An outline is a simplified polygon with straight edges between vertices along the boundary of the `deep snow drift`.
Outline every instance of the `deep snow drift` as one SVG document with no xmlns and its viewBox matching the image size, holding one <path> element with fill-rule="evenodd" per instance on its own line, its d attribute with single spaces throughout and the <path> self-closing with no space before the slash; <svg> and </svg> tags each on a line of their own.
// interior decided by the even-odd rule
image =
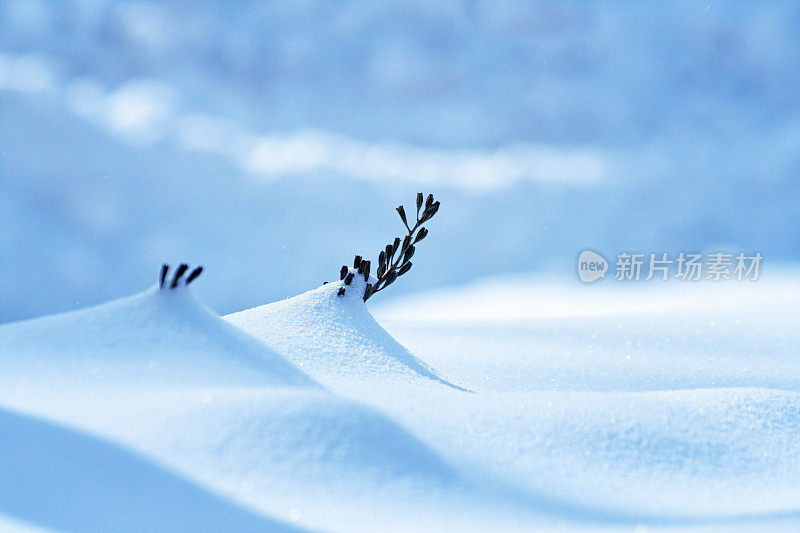
<svg viewBox="0 0 800 533">
<path fill-rule="evenodd" d="M 77 387 L 204 386 L 315 386 L 314 382 L 280 355 L 223 321 L 193 296 L 191 288 L 182 286 L 172 290 L 155 287 L 142 293 L 88 309 L 0 326 L 0 382 L 5 387 L 17 386 L 37 388 L 44 382 L 49 386 Z"/>
<path fill-rule="evenodd" d="M 477 392 L 460 399 L 420 391 L 369 396 L 368 400 L 395 415 L 443 455 L 456 462 L 486 467 L 513 483 L 593 511 L 649 521 L 706 522 L 741 525 L 743 519 L 797 518 L 800 498 L 800 368 L 798 364 L 800 288 L 795 274 L 774 272 L 756 283 L 659 284 L 580 286 L 576 281 L 550 278 L 500 278 L 471 286 L 395 302 L 374 311 L 388 330 L 420 356 Z M 343 394 L 368 399 L 357 389 L 334 388 Z"/>
<path fill-rule="evenodd" d="M 296 525 L 322 531 L 425 530 L 488 530 L 631 531 L 641 524 L 652 530 L 796 531 L 800 523 L 800 367 L 797 363 L 800 286 L 791 274 L 744 285 L 713 284 L 579 287 L 557 279 L 506 279 L 374 307 L 382 324 L 420 357 L 410 353 L 372 318 L 354 282 L 340 298 L 338 281 L 282 302 L 217 319 L 187 293 L 163 294 L 156 290 L 81 312 L 1 327 L 0 477 L 15 481 L 0 488 L 0 526 L 23 525 L 105 531 L 124 521 L 150 529 L 279 529 Z M 184 509 L 202 504 L 210 519 L 177 519 Z M 163 372 L 157 380 L 132 361 L 156 360 Z M 423 361 L 429 362 L 471 393 L 442 383 Z M 170 489 L 161 499 L 140 487 L 152 484 Z M 228 322 L 250 329 L 266 341 L 264 345 Z M 116 363 L 125 363 L 132 378 L 127 384 Z M 250 367 L 254 353 L 264 364 Z"/>
<path fill-rule="evenodd" d="M 254 336 L 280 352 L 302 369 L 322 379 L 346 380 L 360 382 L 370 377 L 389 382 L 407 379 L 426 378 L 457 389 L 462 389 L 442 378 L 399 343 L 378 324 L 368 310 L 363 299 L 366 281 L 356 270 L 349 269 L 355 275 L 349 286 L 340 280 L 288 299 L 225 316 L 226 320 Z M 345 289 L 344 295 L 337 295 L 341 288 Z M 372 276 L 372 284 L 377 280 Z"/>
<path fill-rule="evenodd" d="M 361 528 L 369 530 L 381 525 L 403 528 L 417 521 L 406 508 L 433 510 L 479 492 L 442 458 L 398 424 L 370 406 L 329 393 L 274 350 L 213 314 L 194 297 L 190 289 L 182 286 L 173 290 L 154 288 L 137 295 L 85 310 L 1 326 L 0 336 L 0 478 L 14 482 L 0 490 L 0 514 L 37 525 L 77 530 L 278 530 L 291 521 L 326 529 L 346 530 L 353 513 L 359 513 Z M 185 518 L 201 505 L 215 520 L 199 515 Z"/>
<path fill-rule="evenodd" d="M 431 380 L 397 378 L 409 374 L 388 357 L 390 350 L 375 348 L 374 339 L 387 335 L 358 298 L 336 297 L 338 282 L 281 302 L 225 317 L 292 359 L 332 390 L 388 411 L 442 456 L 468 471 L 488 471 L 527 493 L 529 504 L 544 502 L 570 518 L 676 523 L 709 520 L 742 526 L 744 520 L 774 520 L 800 511 L 795 502 L 800 498 L 800 443 L 795 438 L 800 422 L 800 369 L 795 365 L 800 288 L 790 275 L 757 284 L 623 287 L 582 287 L 556 279 L 500 279 L 482 285 L 401 300 L 377 310 L 389 328 L 421 355 L 476 395 L 436 386 Z M 302 350 L 304 345 L 319 346 L 320 358 Z M 382 335 L 372 334 L 373 323 Z"/>
<path fill-rule="evenodd" d="M 36 418 L 0 409 L 0 433 L 2 444 L 0 455 L 0 511 L 45 527 L 68 531 L 199 531 L 205 530 L 266 531 L 296 531 L 300 530 L 259 515 L 219 496 L 128 450 L 116 443 Z M 22 524 L 3 523 L 0 515 L 0 531 L 23 530 Z"/>
<path fill-rule="evenodd" d="M 86 394 L 43 391 L 33 395 L 10 397 L 0 392 L 0 402 L 16 417 L 40 419 L 38 438 L 54 441 L 46 450 L 49 455 L 66 457 L 78 464 L 59 471 L 66 478 L 73 467 L 87 473 L 77 478 L 73 489 L 63 483 L 49 492 L 47 501 L 37 498 L 48 478 L 38 467 L 20 466 L 12 455 L 0 464 L 0 476 L 25 481 L 25 491 L 7 489 L 0 503 L 0 512 L 41 524 L 49 524 L 60 508 L 77 502 L 73 492 L 79 489 L 88 494 L 68 522 L 80 530 L 101 530 L 105 519 L 90 511 L 103 501 L 95 488 L 98 483 L 116 498 L 132 500 L 131 512 L 144 506 L 137 478 L 143 483 L 174 482 L 176 509 L 168 510 L 170 500 L 154 505 L 153 514 L 171 512 L 179 515 L 190 508 L 180 502 L 201 499 L 202 490 L 217 494 L 219 509 L 245 523 L 249 516 L 245 509 L 272 520 L 325 530 L 350 531 L 349 521 L 358 513 L 360 530 L 375 530 L 381 523 L 403 529 L 416 522 L 411 510 L 434 517 L 438 505 L 452 505 L 475 492 L 448 463 L 410 433 L 383 414 L 363 404 L 312 388 L 245 388 L 228 387 L 211 389 L 164 389 L 141 394 L 129 392 Z M 31 439 L 20 429 L 3 436 L 4 449 L 28 449 Z M 84 448 L 102 450 L 94 464 L 80 450 Z M 61 426 L 77 429 L 75 438 L 61 439 Z M 211 526 L 189 530 L 214 531 L 228 528 Z M 233 501 L 238 505 L 225 507 L 225 501 Z M 102 470 L 108 468 L 106 475 L 100 482 Z M 164 526 L 154 530 L 175 530 Z"/>
</svg>

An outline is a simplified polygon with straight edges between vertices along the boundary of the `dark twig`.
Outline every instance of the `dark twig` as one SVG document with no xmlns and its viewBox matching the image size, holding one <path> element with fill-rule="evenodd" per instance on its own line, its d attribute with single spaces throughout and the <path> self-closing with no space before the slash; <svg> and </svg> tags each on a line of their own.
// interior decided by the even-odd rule
<svg viewBox="0 0 800 533">
<path fill-rule="evenodd" d="M 422 193 L 418 193 L 416 199 L 416 219 L 413 227 L 409 223 L 404 206 L 400 205 L 396 209 L 407 231 L 403 239 L 397 237 L 380 252 L 378 259 L 378 266 L 375 273 L 377 280 L 376 284 L 367 283 L 363 299 L 368 300 L 371 296 L 392 284 L 396 279 L 409 271 L 412 265 L 411 260 L 415 252 L 415 244 L 423 240 L 429 232 L 422 224 L 428 221 L 435 215 L 439 208 L 439 202 L 434 200 L 433 194 L 429 194 L 426 200 Z M 358 273 L 364 276 L 365 281 L 369 282 L 370 262 L 365 260 L 360 256 L 355 256 L 354 267 Z M 345 280 L 345 284 L 349 285 L 352 280 L 352 273 L 348 273 L 348 269 L 343 267 L 341 273 L 341 279 Z"/>
<path fill-rule="evenodd" d="M 180 280 L 180 279 L 188 268 L 188 264 L 180 264 L 174 275 L 170 288 L 172 289 L 176 288 Z"/>
<path fill-rule="evenodd" d="M 176 269 L 171 282 L 166 286 L 166 279 L 170 268 L 168 264 L 163 264 L 160 270 L 159 279 L 159 287 L 162 289 L 172 290 L 177 288 L 181 279 L 188 269 L 190 267 L 186 264 L 182 264 Z M 185 285 L 187 286 L 201 274 L 203 270 L 203 266 L 198 266 L 185 278 Z"/>
<path fill-rule="evenodd" d="M 203 266 L 199 266 L 193 270 L 186 279 L 185 283 L 187 286 L 202 273 L 203 270 Z"/>
<path fill-rule="evenodd" d="M 165 287 L 164 286 L 165 281 L 167 273 L 168 273 L 169 267 L 167 264 L 163 264 L 161 268 L 159 282 L 160 289 L 161 288 Z"/>
</svg>

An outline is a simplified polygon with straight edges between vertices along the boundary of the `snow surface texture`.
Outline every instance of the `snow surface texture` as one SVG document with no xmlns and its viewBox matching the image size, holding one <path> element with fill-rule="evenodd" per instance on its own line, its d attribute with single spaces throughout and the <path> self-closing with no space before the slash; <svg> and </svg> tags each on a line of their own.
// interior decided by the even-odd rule
<svg viewBox="0 0 800 533">
<path fill-rule="evenodd" d="M 0 327 L 0 477 L 14 481 L 0 485 L 0 526 L 24 531 L 37 527 L 65 530 L 291 530 L 296 526 L 322 531 L 433 530 L 686 531 L 796 531 L 800 523 L 800 399 L 797 360 L 800 285 L 789 275 L 755 283 L 580 287 L 555 279 L 509 278 L 374 307 L 390 332 L 468 392 L 446 384 L 377 324 L 361 298 L 362 285 L 355 281 L 340 298 L 338 281 L 285 301 L 226 317 L 228 321 L 257 333 L 265 345 L 208 312 L 189 294 L 152 291 L 88 310 Z M 133 364 L 129 387 L 109 367 L 147 353 L 165 373 L 157 379 Z M 256 347 L 265 365 L 249 366 Z M 110 387 L 90 371 L 95 364 Z M 39 373 L 41 359 L 54 369 Z M 22 385 L 15 372 L 28 372 Z"/>
<path fill-rule="evenodd" d="M 795 368 L 800 287 L 790 275 L 768 281 L 737 285 L 697 284 L 674 287 L 580 287 L 560 279 L 503 278 L 472 287 L 401 300 L 377 310 L 397 337 L 407 341 L 422 358 L 447 371 L 448 378 L 477 393 L 469 394 L 420 379 L 397 379 L 408 372 L 394 364 L 373 364 L 370 372 L 354 371 L 359 379 L 350 379 L 352 346 L 339 352 L 329 345 L 326 356 L 310 361 L 299 347 L 321 343 L 331 328 L 332 317 L 361 317 L 347 322 L 347 339 L 375 338 L 365 333 L 374 320 L 357 296 L 337 307 L 335 283 L 295 298 L 225 317 L 292 359 L 329 389 L 385 410 L 464 471 L 488 471 L 525 492 L 529 503 L 545 504 L 571 518 L 665 526 L 713 524 L 717 527 L 750 528 L 753 522 L 791 520 L 800 512 L 800 442 L 795 438 L 800 425 L 800 385 Z M 286 327 L 304 317 L 294 342 Z M 382 360 L 371 351 L 370 362 Z"/>
<path fill-rule="evenodd" d="M 169 290 L 156 288 L 90 309 L 0 326 L 0 487 L 0 512 L 24 523 L 69 530 L 111 531 L 292 530 L 286 524 L 298 521 L 324 529 L 351 530 L 350 520 L 358 512 L 360 529 L 373 530 L 380 525 L 405 529 L 416 522 L 412 509 L 426 509 L 429 516 L 440 505 L 454 505 L 450 493 L 466 501 L 486 500 L 487 495 L 401 426 L 369 406 L 329 393 L 280 355 L 241 330 L 220 319 L 197 301 L 188 287 Z"/>
<path fill-rule="evenodd" d="M 5 325 L 0 330 L 0 366 L 4 385 L 37 387 L 40 382 L 76 387 L 162 386 L 175 383 L 210 386 L 233 385 L 265 386 L 270 385 L 314 385 L 311 380 L 282 357 L 223 321 L 194 297 L 189 287 L 181 286 L 171 290 L 155 287 L 140 294 L 84 310 Z"/>
<path fill-rule="evenodd" d="M 395 414 L 443 455 L 491 468 L 515 483 L 601 511 L 667 520 L 720 520 L 718 524 L 749 518 L 798 517 L 800 496 L 800 377 L 798 365 L 800 286 L 794 273 L 745 284 L 679 284 L 587 287 L 552 279 L 503 278 L 465 288 L 397 302 L 378 311 L 390 331 L 426 360 L 450 372 L 454 379 L 477 392 L 461 399 L 422 400 L 418 392 L 410 402 L 407 395 L 373 396 L 383 408 Z"/>
<path fill-rule="evenodd" d="M 349 272 L 354 274 L 351 284 L 347 285 L 342 280 L 323 285 L 319 288 L 289 299 L 228 315 L 224 318 L 282 353 L 302 369 L 315 373 L 334 374 L 337 380 L 360 381 L 367 376 L 378 376 L 388 381 L 399 379 L 427 378 L 457 389 L 464 390 L 442 378 L 389 335 L 372 317 L 363 300 L 367 280 L 352 267 Z M 375 284 L 378 279 L 371 275 L 370 282 Z M 344 295 L 338 295 L 341 288 L 345 289 Z"/>
</svg>

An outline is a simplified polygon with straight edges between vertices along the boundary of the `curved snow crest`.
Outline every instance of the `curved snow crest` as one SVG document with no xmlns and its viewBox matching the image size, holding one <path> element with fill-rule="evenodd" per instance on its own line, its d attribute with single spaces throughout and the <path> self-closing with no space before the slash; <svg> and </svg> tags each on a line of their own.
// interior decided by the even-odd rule
<svg viewBox="0 0 800 533">
<path fill-rule="evenodd" d="M 286 356 L 301 368 L 315 374 L 345 376 L 379 375 L 389 380 L 397 376 L 424 377 L 461 391 L 467 390 L 440 377 L 423 362 L 418 359 L 380 326 L 369 311 L 363 299 L 366 282 L 362 275 L 356 275 L 348 286 L 342 281 L 325 284 L 318 288 L 288 299 L 224 316 L 223 318 L 259 339 Z M 343 287 L 344 295 L 338 295 Z"/>
<path fill-rule="evenodd" d="M 228 530 L 260 532 L 266 531 L 298 533 L 303 530 L 251 510 L 159 465 L 157 461 L 135 452 L 116 442 L 42 418 L 16 412 L 0 407 L 0 432 L 3 436 L 3 452 L 0 456 L 0 472 L 4 481 L 0 486 L 0 512 L 39 526 L 68 531 L 214 531 Z M 0 514 L 0 531 L 24 531 L 21 527 L 12 527 Z M 32 526 L 25 531 L 35 531 Z"/>
<path fill-rule="evenodd" d="M 347 531 L 354 529 L 347 521 L 360 512 L 358 531 L 374 531 L 391 516 L 395 520 L 403 518 L 393 505 L 413 506 L 434 500 L 447 501 L 476 491 L 471 478 L 390 417 L 363 403 L 337 396 L 323 389 L 292 387 L 221 387 L 197 389 L 162 389 L 150 391 L 106 390 L 96 393 L 80 390 L 65 397 L 59 390 L 1 399 L 5 391 L 0 388 L 0 436 L 3 428 L 3 411 L 47 422 L 127 450 L 196 487 L 200 487 L 272 519 L 293 523 L 291 508 L 303 510 L 303 526 L 313 529 Z M 14 466 L 16 451 L 9 451 L 8 460 L 16 480 L 29 486 L 41 483 L 42 469 Z M 13 506 L 55 512 L 31 495 L 10 487 L 5 499 Z M 82 450 L 92 443 L 64 447 L 59 456 L 59 439 L 40 445 L 52 450 L 51 455 L 79 463 L 78 470 L 86 472 L 82 457 L 74 457 L 73 448 L 83 456 Z M 130 484 L 129 468 L 108 475 L 104 487 L 124 491 Z M 12 437 L 8 445 L 34 457 L 38 449 Z M 337 528 L 323 527 L 328 518 L 344 524 Z M 369 508 L 379 500 L 385 508 L 378 513 Z M 102 496 L 90 495 L 92 503 L 103 502 Z M 0 514 L 3 507 L 3 487 L 0 483 Z M 372 528 L 364 525 L 367 520 L 378 521 Z M 92 477 L 103 469 L 93 468 Z M 0 456 L 0 475 L 4 458 Z M 163 511 L 178 512 L 174 507 Z M 326 508 L 334 504 L 335 512 Z"/>
<path fill-rule="evenodd" d="M 144 292 L 86 309 L 0 326 L 0 382 L 24 386 L 46 383 L 66 387 L 98 386 L 119 384 L 187 386 L 320 386 L 284 358 L 250 336 L 222 320 L 196 298 L 188 287 L 160 291 L 157 286 Z"/>
<path fill-rule="evenodd" d="M 460 476 L 444 459 L 390 417 L 360 402 L 334 395 L 324 390 L 290 388 L 254 389 L 241 388 L 234 391 L 222 390 L 213 392 L 213 399 L 201 399 L 199 394 L 166 391 L 153 395 L 147 403 L 155 413 L 149 416 L 147 437 L 139 445 L 166 453 L 170 465 L 198 474 L 209 482 L 234 491 L 245 478 L 251 483 L 253 492 L 268 495 L 276 491 L 311 490 L 313 486 L 336 484 L 355 494 L 369 486 L 373 490 L 400 485 L 430 490 L 447 487 L 459 482 Z M 131 407 L 137 412 L 142 404 L 138 402 Z"/>
<path fill-rule="evenodd" d="M 800 396 L 797 392 L 751 387 L 634 392 L 544 392 L 515 396 L 520 414 L 509 418 L 507 393 L 487 393 L 484 406 L 475 401 L 475 409 L 463 409 L 440 430 L 457 433 L 458 425 L 471 424 L 476 434 L 495 435 L 483 443 L 456 441 L 460 450 L 475 445 L 491 453 L 495 468 L 510 481 L 573 504 L 577 508 L 593 509 L 641 520 L 743 520 L 800 513 L 800 441 L 796 438 L 800 427 Z M 646 487 L 644 491 L 629 488 Z"/>
</svg>

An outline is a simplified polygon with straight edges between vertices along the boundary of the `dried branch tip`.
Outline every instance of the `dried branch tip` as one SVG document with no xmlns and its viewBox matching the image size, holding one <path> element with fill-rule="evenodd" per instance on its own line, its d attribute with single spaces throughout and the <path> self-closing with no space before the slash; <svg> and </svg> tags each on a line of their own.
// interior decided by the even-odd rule
<svg viewBox="0 0 800 533">
<path fill-rule="evenodd" d="M 404 206 L 400 205 L 396 209 L 408 233 L 403 238 L 397 237 L 380 252 L 378 258 L 378 265 L 376 273 L 377 283 L 369 283 L 370 269 L 370 261 L 363 260 L 361 256 L 355 256 L 353 268 L 362 276 L 367 283 L 363 299 L 368 300 L 371 296 L 392 284 L 396 279 L 409 271 L 412 265 L 411 260 L 415 253 L 415 244 L 421 241 L 428 235 L 428 230 L 421 225 L 432 218 L 438 211 L 440 203 L 430 194 L 426 197 L 421 192 L 416 195 L 416 219 L 413 227 L 409 223 Z M 344 280 L 345 285 L 350 285 L 354 276 L 345 265 L 340 272 L 340 279 Z M 344 286 L 337 292 L 340 296 L 344 294 Z"/>
<path fill-rule="evenodd" d="M 170 266 L 167 264 L 162 264 L 159 275 L 159 288 L 170 290 L 176 289 L 189 267 L 188 265 L 182 263 L 175 271 L 171 282 L 167 285 L 167 277 Z M 192 270 L 184 281 L 184 285 L 187 286 L 201 274 L 203 270 L 203 266 L 199 266 Z"/>
</svg>

